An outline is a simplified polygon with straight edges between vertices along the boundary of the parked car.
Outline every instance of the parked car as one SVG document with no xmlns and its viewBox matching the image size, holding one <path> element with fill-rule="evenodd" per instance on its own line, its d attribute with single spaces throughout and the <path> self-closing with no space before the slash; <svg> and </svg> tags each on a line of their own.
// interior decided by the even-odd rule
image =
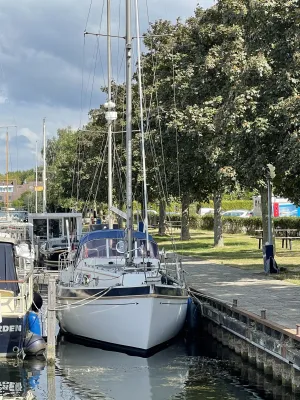
<svg viewBox="0 0 300 400">
<path fill-rule="evenodd" d="M 253 216 L 253 212 L 249 210 L 230 210 L 222 213 L 222 216 L 227 217 L 236 217 L 247 218 Z"/>
<path fill-rule="evenodd" d="M 181 213 L 176 211 L 174 212 L 166 212 L 166 216 L 168 217 L 168 216 L 172 217 L 170 216 L 176 216 L 180 217 L 181 215 Z"/>
<path fill-rule="evenodd" d="M 214 209 L 212 208 L 208 208 L 202 207 L 204 208 L 200 208 L 198 211 L 198 214 L 202 216 L 205 215 L 210 214 L 214 214 Z"/>
</svg>

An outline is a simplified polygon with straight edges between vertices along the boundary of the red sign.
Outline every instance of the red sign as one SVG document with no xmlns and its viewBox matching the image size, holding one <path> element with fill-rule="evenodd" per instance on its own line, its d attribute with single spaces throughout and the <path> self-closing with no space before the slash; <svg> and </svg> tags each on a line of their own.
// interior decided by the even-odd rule
<svg viewBox="0 0 300 400">
<path fill-rule="evenodd" d="M 279 203 L 274 203 L 273 206 L 273 213 L 274 217 L 279 217 Z"/>
</svg>

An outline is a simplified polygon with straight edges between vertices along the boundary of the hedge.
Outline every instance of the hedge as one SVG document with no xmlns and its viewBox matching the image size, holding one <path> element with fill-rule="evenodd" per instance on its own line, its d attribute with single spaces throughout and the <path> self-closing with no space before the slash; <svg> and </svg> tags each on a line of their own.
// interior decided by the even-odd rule
<svg viewBox="0 0 300 400">
<path fill-rule="evenodd" d="M 223 211 L 234 210 L 239 209 L 252 210 L 253 208 L 253 200 L 223 200 L 221 206 Z M 214 204 L 213 201 L 209 201 L 211 202 L 200 205 L 203 207 L 214 208 Z"/>
<path fill-rule="evenodd" d="M 222 217 L 223 225 L 223 233 L 245 233 L 250 235 L 254 235 L 256 230 L 262 229 L 262 221 L 261 217 L 239 218 L 241 217 Z M 193 229 L 214 230 L 214 216 L 210 214 L 202 216 L 202 217 L 197 214 L 191 214 L 190 217 L 190 227 Z M 300 232 L 300 218 L 296 217 L 283 217 L 279 218 L 273 218 L 274 226 L 275 229 L 298 229 Z M 177 221 L 182 219 L 177 215 Z"/>
</svg>

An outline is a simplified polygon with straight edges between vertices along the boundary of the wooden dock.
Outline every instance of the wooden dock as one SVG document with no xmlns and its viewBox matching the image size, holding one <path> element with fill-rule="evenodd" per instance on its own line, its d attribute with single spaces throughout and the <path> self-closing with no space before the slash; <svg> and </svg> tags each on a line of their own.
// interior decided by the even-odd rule
<svg viewBox="0 0 300 400">
<path fill-rule="evenodd" d="M 207 328 L 211 335 L 261 369 L 268 375 L 272 375 L 284 385 L 292 387 L 294 393 L 300 393 L 300 287 L 296 285 L 267 276 L 262 272 L 243 270 L 222 265 L 189 259 L 184 261 L 189 286 L 195 302 L 198 306 L 202 316 L 207 322 Z"/>
</svg>

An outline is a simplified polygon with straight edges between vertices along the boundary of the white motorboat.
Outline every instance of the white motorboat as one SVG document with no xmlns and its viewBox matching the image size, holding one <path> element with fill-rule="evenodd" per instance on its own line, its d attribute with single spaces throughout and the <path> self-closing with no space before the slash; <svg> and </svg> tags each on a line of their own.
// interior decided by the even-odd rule
<svg viewBox="0 0 300 400">
<path fill-rule="evenodd" d="M 185 322 L 188 297 L 182 281 L 181 263 L 177 261 L 172 265 L 162 261 L 159 255 L 157 245 L 149 235 L 150 256 L 145 256 L 146 236 L 144 232 L 134 232 L 134 258 L 131 267 L 126 264 L 124 230 L 103 230 L 89 233 L 81 239 L 75 260 L 65 260 L 62 265 L 58 287 L 58 317 L 62 331 L 80 338 L 112 345 L 124 346 L 133 350 L 146 351 L 169 340 L 178 334 Z M 171 279 L 170 270 L 175 276 Z"/>
<path fill-rule="evenodd" d="M 33 268 L 32 261 L 30 270 L 28 270 L 27 260 L 20 257 L 16 261 L 15 254 L 15 244 L 13 239 L 1 237 L 0 240 L 0 357 L 15 357 L 21 354 L 24 348 L 24 340 L 28 329 L 26 321 L 27 315 L 31 307 L 33 299 Z"/>
</svg>

